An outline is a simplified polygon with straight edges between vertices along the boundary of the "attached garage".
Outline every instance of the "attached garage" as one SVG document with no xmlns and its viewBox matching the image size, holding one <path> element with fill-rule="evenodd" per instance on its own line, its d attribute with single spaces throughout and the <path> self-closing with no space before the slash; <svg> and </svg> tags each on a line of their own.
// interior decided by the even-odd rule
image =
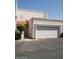
<svg viewBox="0 0 79 59">
<path fill-rule="evenodd" d="M 58 38 L 59 34 L 62 32 L 63 32 L 61 27 L 63 27 L 63 21 L 61 20 L 57 20 L 51 19 L 53 20 L 41 18 L 32 18 L 29 22 L 29 35 L 31 38 L 40 39 L 54 38 Z"/>
<path fill-rule="evenodd" d="M 35 32 L 36 30 L 35 34 L 35 38 L 57 38 L 58 36 L 59 31 L 59 27 L 51 26 L 37 26 L 37 30 L 36 28 Z"/>
</svg>

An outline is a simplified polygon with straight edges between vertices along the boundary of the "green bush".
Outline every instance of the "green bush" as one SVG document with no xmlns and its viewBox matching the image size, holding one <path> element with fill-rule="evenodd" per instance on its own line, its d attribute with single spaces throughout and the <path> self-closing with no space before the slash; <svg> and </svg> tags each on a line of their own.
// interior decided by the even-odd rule
<svg viewBox="0 0 79 59">
<path fill-rule="evenodd" d="M 17 27 L 17 28 L 20 32 L 24 31 L 26 27 L 25 26 L 24 24 L 19 24 Z"/>
<path fill-rule="evenodd" d="M 15 40 L 19 40 L 21 37 L 21 32 L 17 29 L 15 32 Z"/>
<path fill-rule="evenodd" d="M 61 38 L 63 38 L 63 33 L 62 33 L 58 36 Z"/>
</svg>

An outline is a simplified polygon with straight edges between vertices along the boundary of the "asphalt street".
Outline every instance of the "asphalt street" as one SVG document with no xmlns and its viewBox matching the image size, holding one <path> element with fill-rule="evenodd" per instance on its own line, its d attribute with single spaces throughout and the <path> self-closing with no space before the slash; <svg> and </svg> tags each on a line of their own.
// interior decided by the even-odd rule
<svg viewBox="0 0 79 59">
<path fill-rule="evenodd" d="M 15 58 L 18 59 L 63 59 L 63 39 L 59 38 L 56 38 L 52 39 L 40 39 L 32 41 L 17 41 L 19 40 L 15 41 Z"/>
</svg>

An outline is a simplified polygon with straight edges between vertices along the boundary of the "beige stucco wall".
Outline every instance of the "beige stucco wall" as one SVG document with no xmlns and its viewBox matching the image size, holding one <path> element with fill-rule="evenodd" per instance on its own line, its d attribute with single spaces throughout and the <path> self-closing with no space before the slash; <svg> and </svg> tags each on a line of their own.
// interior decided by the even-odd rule
<svg viewBox="0 0 79 59">
<path fill-rule="evenodd" d="M 42 12 L 33 11 L 29 10 L 23 10 L 17 9 L 16 11 L 16 15 L 18 20 L 27 20 L 25 19 L 29 20 L 34 17 L 35 18 L 47 18 L 47 14 Z M 21 14 L 23 17 L 24 18 L 21 18 Z"/>
<path fill-rule="evenodd" d="M 33 23 L 36 24 L 47 25 L 61 25 L 62 27 L 63 23 L 64 22 L 59 22 L 47 21 L 42 21 L 34 20 Z"/>
<path fill-rule="evenodd" d="M 29 31 L 28 36 L 32 37 L 33 26 L 32 25 L 32 20 L 29 20 L 29 24 L 28 33 Z"/>
</svg>

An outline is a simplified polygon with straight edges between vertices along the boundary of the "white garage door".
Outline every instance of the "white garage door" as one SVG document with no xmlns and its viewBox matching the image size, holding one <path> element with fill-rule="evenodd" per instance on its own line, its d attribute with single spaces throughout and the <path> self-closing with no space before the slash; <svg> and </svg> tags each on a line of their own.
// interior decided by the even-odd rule
<svg viewBox="0 0 79 59">
<path fill-rule="evenodd" d="M 36 34 L 36 38 L 57 38 L 58 36 L 58 28 L 56 27 L 43 27 L 39 26 L 41 27 L 37 27 Z"/>
</svg>

